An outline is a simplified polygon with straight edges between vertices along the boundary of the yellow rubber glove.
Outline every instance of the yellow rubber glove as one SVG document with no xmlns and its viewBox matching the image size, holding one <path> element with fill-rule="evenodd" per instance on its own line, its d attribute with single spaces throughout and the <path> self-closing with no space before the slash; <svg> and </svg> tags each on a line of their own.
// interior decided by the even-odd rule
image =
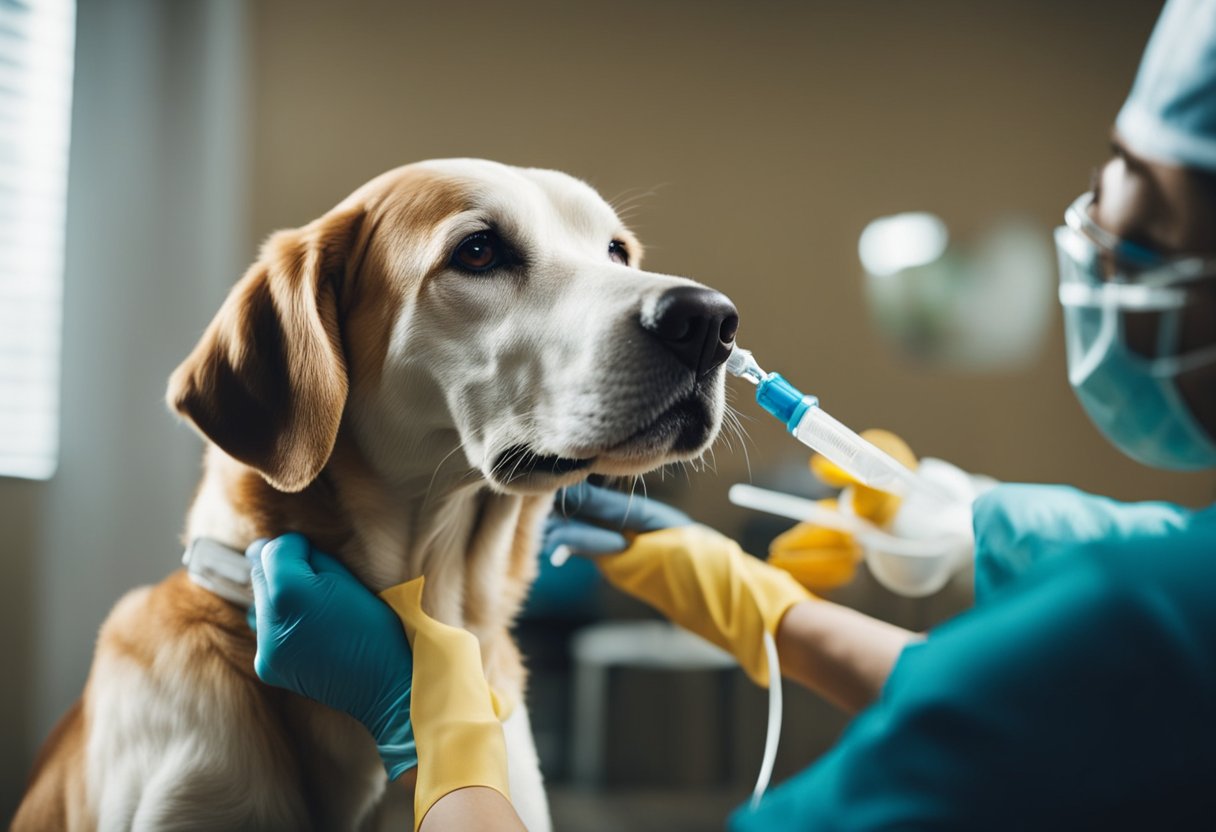
<svg viewBox="0 0 1216 832">
<path fill-rule="evenodd" d="M 853 513 L 881 527 L 889 522 L 899 510 L 901 499 L 892 494 L 865 486 L 855 481 L 852 476 L 821 455 L 815 453 L 810 460 L 811 472 L 824 483 L 837 488 L 851 487 L 850 503 Z M 911 470 L 917 469 L 917 458 L 905 441 L 889 431 L 877 429 L 862 431 L 860 436 L 884 451 Z"/>
<path fill-rule="evenodd" d="M 770 544 L 768 561 L 772 566 L 788 571 L 801 585 L 814 592 L 825 592 L 851 583 L 862 556 L 861 547 L 850 533 L 806 523 L 800 523 L 777 537 Z M 819 504 L 833 511 L 837 510 L 836 500 L 822 500 Z"/>
<path fill-rule="evenodd" d="M 479 642 L 471 632 L 439 623 L 424 613 L 421 607 L 424 577 L 385 589 L 379 596 L 396 612 L 402 623 L 413 654 L 413 678 L 410 712 L 418 758 L 418 774 L 414 800 L 415 831 L 431 807 L 442 797 L 458 789 L 473 786 L 491 787 L 509 800 L 505 741 L 497 710 L 496 698 L 484 676 Z"/>
<path fill-rule="evenodd" d="M 776 538 L 770 544 L 769 563 L 790 573 L 802 584 L 813 591 L 824 592 L 845 585 L 852 580 L 862 556 L 861 548 L 851 534 L 809 523 L 801 523 Z M 879 526 L 887 525 L 900 509 L 901 499 L 894 495 L 862 485 L 854 480 L 852 476 L 821 455 L 811 456 L 810 467 L 815 476 L 827 485 L 848 490 L 844 494 L 853 513 Z M 914 471 L 918 460 L 906 443 L 899 437 L 887 431 L 871 429 L 860 435 Z M 838 509 L 836 500 L 825 500 L 820 503 L 833 510 Z"/>
<path fill-rule="evenodd" d="M 813 597 L 787 573 L 745 553 L 734 541 L 704 526 L 688 525 L 639 534 L 623 552 L 594 558 L 608 582 L 659 610 L 667 618 L 733 654 L 751 679 L 766 688 L 769 675 L 762 635 L 765 631 L 774 636 L 784 614 L 795 604 Z"/>
</svg>

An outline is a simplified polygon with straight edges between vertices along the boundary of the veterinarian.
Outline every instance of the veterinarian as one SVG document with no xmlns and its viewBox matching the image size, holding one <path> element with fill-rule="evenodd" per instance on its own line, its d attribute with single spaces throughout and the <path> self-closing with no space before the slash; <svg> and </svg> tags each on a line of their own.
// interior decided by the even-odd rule
<svg viewBox="0 0 1216 832">
<path fill-rule="evenodd" d="M 585 486 L 566 497 L 574 517 L 550 523 L 544 542 L 594 557 L 607 580 L 734 653 L 747 673 L 763 683 L 767 675 L 761 632 L 775 635 L 784 674 L 859 715 L 832 751 L 770 792 L 756 809 L 741 808 L 729 821 L 732 829 L 1171 829 L 1210 826 L 1216 807 L 1216 507 L 1195 511 L 1163 503 L 1123 504 L 1062 487 L 1013 485 L 993 489 L 974 504 L 977 607 L 922 637 L 809 595 L 785 573 L 743 553 L 734 542 L 660 504 Z M 1117 446 L 1146 465 L 1174 469 L 1216 469 L 1216 2 L 1170 0 L 1153 35 L 1132 91 L 1116 122 L 1114 154 L 1057 232 L 1071 384 L 1098 428 Z M 474 637 L 431 620 L 419 609 L 420 581 L 389 590 L 382 604 L 341 567 L 295 535 L 252 547 L 257 602 L 258 672 L 264 679 L 353 714 L 377 737 L 390 777 L 418 764 L 416 814 L 424 829 L 521 829 L 507 796 L 500 702 L 485 682 Z"/>
</svg>

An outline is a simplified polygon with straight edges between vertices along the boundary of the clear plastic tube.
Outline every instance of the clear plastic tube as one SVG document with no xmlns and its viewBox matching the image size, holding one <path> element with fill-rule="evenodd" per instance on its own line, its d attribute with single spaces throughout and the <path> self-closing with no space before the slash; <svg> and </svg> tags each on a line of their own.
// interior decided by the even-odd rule
<svg viewBox="0 0 1216 832">
<path fill-rule="evenodd" d="M 774 638 L 766 631 L 762 635 L 769 673 L 769 709 L 765 743 L 761 766 L 750 804 L 752 809 L 756 809 L 770 784 L 778 748 L 783 718 L 783 693 L 779 659 Z"/>
</svg>

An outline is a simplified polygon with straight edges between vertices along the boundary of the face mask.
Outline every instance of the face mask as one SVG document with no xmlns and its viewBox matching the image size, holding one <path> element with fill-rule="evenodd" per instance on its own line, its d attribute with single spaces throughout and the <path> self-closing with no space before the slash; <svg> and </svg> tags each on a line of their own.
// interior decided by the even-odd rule
<svg viewBox="0 0 1216 832">
<path fill-rule="evenodd" d="M 1216 365 L 1216 344 L 1185 355 L 1177 354 L 1181 320 L 1189 302 L 1197 302 L 1186 284 L 1204 274 L 1195 261 L 1153 269 L 1133 283 L 1103 279 L 1104 264 L 1116 261 L 1115 253 L 1086 233 L 1088 197 L 1083 197 L 1068 213 L 1069 225 L 1056 230 L 1056 242 L 1060 257 L 1060 300 L 1064 309 L 1069 381 L 1091 420 L 1116 447 L 1143 464 L 1165 469 L 1188 470 L 1216 467 L 1216 440 L 1199 424 L 1178 391 L 1177 380 L 1180 375 Z M 1157 318 L 1157 358 L 1144 357 L 1129 347 L 1124 323 L 1128 313 L 1153 313 Z"/>
</svg>

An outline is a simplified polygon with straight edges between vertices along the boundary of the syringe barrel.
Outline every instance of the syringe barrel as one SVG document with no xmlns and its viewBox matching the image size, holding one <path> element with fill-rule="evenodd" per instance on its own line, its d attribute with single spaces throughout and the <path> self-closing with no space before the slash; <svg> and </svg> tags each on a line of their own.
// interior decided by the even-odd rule
<svg viewBox="0 0 1216 832">
<path fill-rule="evenodd" d="M 888 492 L 901 495 L 907 492 L 912 473 L 905 466 L 836 420 L 816 405 L 805 411 L 791 432 L 796 438 L 834 463 L 859 482 Z"/>
<path fill-rule="evenodd" d="M 816 397 L 803 394 L 776 372 L 765 375 L 757 386 L 756 399 L 763 408 L 782 421 L 796 438 L 837 465 L 859 482 L 898 495 L 905 494 L 913 482 L 913 475 L 907 468 L 823 411 Z"/>
</svg>

